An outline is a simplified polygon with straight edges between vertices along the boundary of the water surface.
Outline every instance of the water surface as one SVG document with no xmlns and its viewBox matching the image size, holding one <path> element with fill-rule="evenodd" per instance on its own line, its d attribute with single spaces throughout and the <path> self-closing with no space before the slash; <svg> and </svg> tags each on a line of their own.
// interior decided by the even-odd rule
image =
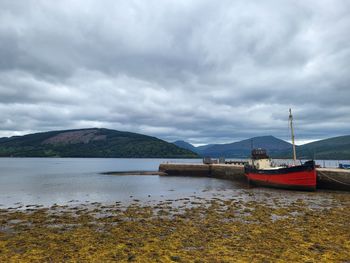
<svg viewBox="0 0 350 263">
<path fill-rule="evenodd" d="M 228 186 L 234 189 L 234 183 L 212 178 L 172 177 L 124 175 L 120 176 L 100 174 L 109 171 L 133 171 L 138 170 L 157 171 L 161 162 L 201 162 L 201 160 L 185 159 L 127 159 L 81 158 L 0 158 L 0 203 L 1 207 L 36 204 L 48 206 L 56 203 L 62 205 L 70 203 L 127 201 L 132 199 L 153 200 L 168 198 L 177 198 L 193 194 L 209 192 L 215 189 L 222 189 Z"/>
<path fill-rule="evenodd" d="M 256 198 L 263 197 L 267 194 L 277 198 L 289 197 L 287 199 L 304 198 L 307 194 L 309 198 L 319 198 L 328 194 L 322 193 L 314 194 L 262 188 L 247 189 L 247 185 L 237 182 L 212 178 L 155 176 L 125 175 L 120 176 L 103 174 L 101 173 L 111 171 L 134 171 L 138 170 L 157 171 L 160 163 L 169 162 L 186 163 L 203 162 L 199 159 L 121 159 L 89 158 L 0 158 L 0 208 L 19 207 L 24 208 L 28 205 L 37 205 L 50 206 L 54 204 L 62 205 L 98 202 L 105 203 L 111 203 L 119 201 L 127 204 L 137 199 L 143 202 L 155 202 L 162 200 L 203 197 L 208 198 L 218 197 L 248 199 L 253 191 Z M 336 162 L 326 161 L 335 166 Z"/>
</svg>

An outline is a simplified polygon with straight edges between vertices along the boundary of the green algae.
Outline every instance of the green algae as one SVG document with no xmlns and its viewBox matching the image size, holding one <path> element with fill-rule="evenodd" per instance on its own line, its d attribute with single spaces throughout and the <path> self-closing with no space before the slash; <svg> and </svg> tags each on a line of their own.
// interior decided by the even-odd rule
<svg viewBox="0 0 350 263">
<path fill-rule="evenodd" d="M 26 210 L 18 210 L 0 209 L 0 262 L 209 262 L 350 262 L 350 195 L 346 193 L 329 194 L 331 200 L 327 205 L 315 204 L 307 199 L 299 199 L 289 202 L 267 196 L 269 202 L 252 198 L 246 201 L 234 199 L 198 199 L 190 205 L 172 206 L 172 201 L 168 200 L 152 205 L 144 205 L 138 201 L 125 207 L 117 203 L 113 205 L 92 204 L 88 207 L 84 206 L 71 207 L 67 206 L 54 206 L 50 208 L 41 208 Z"/>
</svg>

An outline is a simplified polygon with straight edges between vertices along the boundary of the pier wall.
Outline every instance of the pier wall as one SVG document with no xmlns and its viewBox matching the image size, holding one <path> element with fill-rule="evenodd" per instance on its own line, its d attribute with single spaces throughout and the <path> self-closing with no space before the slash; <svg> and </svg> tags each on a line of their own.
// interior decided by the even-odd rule
<svg viewBox="0 0 350 263">
<path fill-rule="evenodd" d="M 215 164 L 211 164 L 213 165 L 210 165 L 210 173 L 213 177 L 223 179 L 228 179 L 238 181 L 245 181 L 246 179 L 244 173 L 244 168 L 243 166 L 233 165 Z"/>
<path fill-rule="evenodd" d="M 191 176 L 212 177 L 222 179 L 227 179 L 241 181 L 245 180 L 244 171 L 244 167 L 240 165 L 220 164 L 174 164 L 168 163 L 166 164 L 160 164 L 159 171 L 171 176 Z"/>
<path fill-rule="evenodd" d="M 222 179 L 227 179 L 235 181 L 245 181 L 246 179 L 244 173 L 244 166 L 240 165 L 224 164 L 183 164 L 165 163 L 159 165 L 159 171 L 166 175 L 173 176 L 186 176 L 209 177 L 217 178 Z M 343 190 L 350 191 L 350 170 L 339 169 L 321 168 L 317 168 L 317 188 L 339 190 Z"/>
<path fill-rule="evenodd" d="M 210 165 L 204 164 L 175 164 L 168 163 L 164 164 L 160 164 L 159 168 L 159 172 L 162 172 L 168 174 L 166 175 L 175 176 L 197 176 L 204 177 L 209 176 L 211 175 L 210 170 Z"/>
<path fill-rule="evenodd" d="M 343 190 L 350 191 L 350 170 L 343 169 L 327 168 L 317 168 L 317 188 L 326 189 Z"/>
</svg>

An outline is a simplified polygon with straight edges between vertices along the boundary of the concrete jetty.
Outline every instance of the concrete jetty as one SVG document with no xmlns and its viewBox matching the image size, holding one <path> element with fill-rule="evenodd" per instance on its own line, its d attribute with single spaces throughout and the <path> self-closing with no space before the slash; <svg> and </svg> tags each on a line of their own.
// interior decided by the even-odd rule
<svg viewBox="0 0 350 263">
<path fill-rule="evenodd" d="M 245 179 L 244 170 L 244 166 L 240 165 L 224 164 L 193 164 L 165 163 L 159 165 L 159 171 L 171 176 L 191 176 L 206 177 L 210 177 L 222 179 L 228 179 L 238 181 L 244 181 Z"/>
<path fill-rule="evenodd" d="M 329 189 L 340 190 L 350 191 L 350 170 L 345 169 L 329 168 L 317 168 L 317 188 L 325 189 Z"/>
<path fill-rule="evenodd" d="M 244 165 L 224 164 L 190 164 L 186 163 L 182 164 L 178 163 L 164 163 L 159 165 L 159 171 L 165 175 L 172 176 L 187 176 L 210 177 L 222 179 L 227 179 L 235 181 L 245 181 L 246 179 L 244 173 Z M 340 190 L 350 191 L 350 170 L 330 168 L 317 168 L 317 188 L 323 189 L 327 189 Z"/>
</svg>

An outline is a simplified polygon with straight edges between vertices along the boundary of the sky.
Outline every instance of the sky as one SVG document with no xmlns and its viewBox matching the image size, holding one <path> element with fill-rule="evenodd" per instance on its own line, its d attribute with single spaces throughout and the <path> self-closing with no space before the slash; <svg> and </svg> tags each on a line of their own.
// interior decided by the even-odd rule
<svg viewBox="0 0 350 263">
<path fill-rule="evenodd" d="M 197 145 L 211 143 L 226 143 L 261 135 L 272 135 L 289 141 L 288 110 L 292 108 L 295 121 L 295 133 L 298 144 L 330 137 L 350 134 L 350 0 L 320 0 L 296 1 L 276 0 L 252 1 L 222 0 L 218 1 L 198 0 L 101 0 L 22 1 L 0 0 L 0 137 L 52 130 L 99 127 L 141 133 L 157 137 L 168 141 L 185 140 Z"/>
</svg>

